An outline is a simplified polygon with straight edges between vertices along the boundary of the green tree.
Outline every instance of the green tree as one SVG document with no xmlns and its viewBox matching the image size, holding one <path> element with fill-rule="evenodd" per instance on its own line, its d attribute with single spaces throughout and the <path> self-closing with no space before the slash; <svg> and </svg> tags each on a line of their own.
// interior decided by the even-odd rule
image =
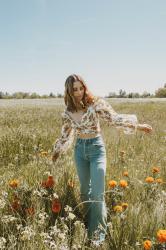
<svg viewBox="0 0 166 250">
<path fill-rule="evenodd" d="M 162 88 L 159 88 L 159 89 L 155 91 L 155 96 L 161 98 L 166 98 L 166 87 Z"/>
</svg>

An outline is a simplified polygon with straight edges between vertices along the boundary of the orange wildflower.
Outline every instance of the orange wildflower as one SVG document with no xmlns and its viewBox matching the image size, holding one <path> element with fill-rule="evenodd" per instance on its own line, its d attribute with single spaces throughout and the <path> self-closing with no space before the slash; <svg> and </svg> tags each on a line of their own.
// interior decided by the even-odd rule
<svg viewBox="0 0 166 250">
<path fill-rule="evenodd" d="M 52 212 L 57 213 L 59 213 L 61 210 L 61 204 L 59 200 L 60 199 L 55 198 L 52 202 Z"/>
<path fill-rule="evenodd" d="M 121 205 L 124 210 L 127 209 L 128 205 L 128 203 L 122 203 Z"/>
<path fill-rule="evenodd" d="M 49 176 L 48 177 L 48 178 L 46 182 L 46 187 L 50 188 L 54 186 L 55 182 L 52 175 L 51 175 Z"/>
<path fill-rule="evenodd" d="M 128 185 L 127 181 L 125 180 L 120 180 L 120 186 L 124 188 L 126 188 Z"/>
<path fill-rule="evenodd" d="M 128 177 L 129 176 L 128 171 L 124 171 L 123 173 L 123 177 L 124 176 Z"/>
<path fill-rule="evenodd" d="M 41 186 L 44 188 L 52 188 L 55 184 L 55 182 L 52 175 L 48 176 L 48 177 L 46 181 L 42 181 Z"/>
<path fill-rule="evenodd" d="M 152 177 L 148 177 L 144 180 L 148 183 L 153 183 L 154 182 L 154 178 Z"/>
<path fill-rule="evenodd" d="M 113 210 L 116 212 L 122 212 L 123 208 L 121 207 L 123 206 L 117 205 L 113 207 Z"/>
<path fill-rule="evenodd" d="M 35 211 L 33 207 L 28 207 L 30 208 L 26 208 L 25 211 L 27 215 L 32 216 L 34 215 Z"/>
<path fill-rule="evenodd" d="M 160 171 L 161 170 L 157 167 L 153 167 L 152 170 L 153 173 L 159 173 Z"/>
<path fill-rule="evenodd" d="M 108 183 L 108 184 L 110 188 L 115 188 L 113 187 L 117 186 L 117 182 L 114 180 L 110 180 Z"/>
<path fill-rule="evenodd" d="M 161 243 L 165 243 L 166 241 L 166 230 L 159 230 L 157 233 L 157 240 Z"/>
<path fill-rule="evenodd" d="M 14 179 L 9 182 L 10 187 L 15 188 L 17 188 L 19 184 L 19 181 L 16 179 Z"/>
<path fill-rule="evenodd" d="M 152 245 L 152 242 L 149 240 L 145 240 L 143 244 L 144 249 L 147 250 L 151 249 Z"/>
<path fill-rule="evenodd" d="M 160 184 L 164 182 L 163 181 L 161 178 L 157 178 L 156 180 L 155 178 L 155 182 Z"/>
<path fill-rule="evenodd" d="M 12 210 L 17 211 L 21 208 L 20 202 L 18 198 L 17 200 L 16 197 L 11 204 L 11 206 Z"/>
</svg>

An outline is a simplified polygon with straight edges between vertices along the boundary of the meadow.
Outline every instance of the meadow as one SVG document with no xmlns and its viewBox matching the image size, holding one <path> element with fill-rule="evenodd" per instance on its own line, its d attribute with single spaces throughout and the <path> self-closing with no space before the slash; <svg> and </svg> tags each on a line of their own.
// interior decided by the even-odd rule
<svg viewBox="0 0 166 250">
<path fill-rule="evenodd" d="M 51 160 L 52 147 L 56 139 L 60 137 L 62 121 L 61 116 L 64 106 L 62 100 L 41 100 L 37 102 L 6 100 L 0 103 L 0 182 L 1 186 L 0 193 L 0 249 L 37 250 L 57 249 L 62 250 L 93 249 L 87 244 L 86 229 L 84 223 L 84 207 L 80 200 L 78 179 L 73 156 L 74 145 L 54 163 Z M 105 243 L 100 249 L 113 250 L 138 250 L 145 249 L 162 250 L 166 249 L 166 102 L 154 101 L 133 103 L 109 100 L 113 108 L 119 113 L 136 114 L 140 123 L 149 123 L 153 128 L 153 132 L 149 134 L 137 131 L 135 135 L 126 135 L 104 121 L 100 120 L 103 138 L 105 143 L 107 156 L 107 172 L 105 182 L 105 196 L 108 213 L 108 233 Z"/>
</svg>

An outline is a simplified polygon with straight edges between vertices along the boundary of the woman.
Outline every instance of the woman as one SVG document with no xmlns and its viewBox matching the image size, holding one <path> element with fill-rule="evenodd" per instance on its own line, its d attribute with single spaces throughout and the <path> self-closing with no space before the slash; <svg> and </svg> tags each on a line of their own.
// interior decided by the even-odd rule
<svg viewBox="0 0 166 250">
<path fill-rule="evenodd" d="M 138 124 L 136 115 L 118 114 L 116 113 L 108 102 L 101 98 L 93 96 L 89 91 L 82 77 L 75 75 L 71 75 L 66 79 L 65 86 L 65 93 L 64 97 L 66 108 L 62 114 L 63 124 L 60 138 L 56 140 L 53 153 L 52 160 L 55 161 L 61 153 L 65 153 L 72 143 L 76 135 L 76 142 L 74 150 L 74 157 L 80 184 L 81 200 L 85 202 L 85 220 L 87 224 L 88 234 L 89 239 L 94 239 L 94 236 L 98 238 L 93 241 L 97 246 L 104 241 L 106 235 L 107 225 L 107 213 L 104 196 L 106 165 L 106 151 L 102 136 L 99 122 L 99 118 L 102 118 L 118 128 L 122 128 L 125 134 L 131 134 L 138 130 L 143 131 L 148 133 L 152 131 L 151 125 L 143 124 Z"/>
</svg>

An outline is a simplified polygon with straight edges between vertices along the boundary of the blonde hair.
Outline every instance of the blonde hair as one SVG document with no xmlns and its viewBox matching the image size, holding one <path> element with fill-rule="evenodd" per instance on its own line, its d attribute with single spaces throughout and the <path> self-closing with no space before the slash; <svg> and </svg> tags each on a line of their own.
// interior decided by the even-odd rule
<svg viewBox="0 0 166 250">
<path fill-rule="evenodd" d="M 85 82 L 81 76 L 74 74 L 69 76 L 68 76 L 65 82 L 65 89 L 64 100 L 67 107 L 67 110 L 72 112 L 77 111 L 77 107 L 75 101 L 73 93 L 73 88 L 74 82 L 78 81 L 83 84 L 84 90 L 84 95 L 82 101 L 82 105 L 83 109 L 86 109 L 90 104 L 94 103 L 95 99 L 95 98 L 91 93 L 88 88 Z"/>
</svg>

